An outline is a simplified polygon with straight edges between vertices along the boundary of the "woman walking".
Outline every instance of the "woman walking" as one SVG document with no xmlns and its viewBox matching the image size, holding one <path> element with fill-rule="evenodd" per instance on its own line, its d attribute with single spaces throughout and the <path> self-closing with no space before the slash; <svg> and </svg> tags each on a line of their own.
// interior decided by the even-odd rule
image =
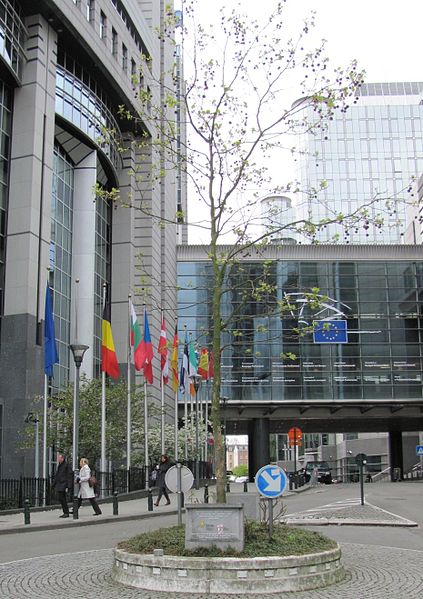
<svg viewBox="0 0 423 599">
<path fill-rule="evenodd" d="M 80 469 L 79 476 L 76 481 L 80 483 L 80 487 L 78 495 L 78 507 L 81 507 L 83 499 L 89 499 L 90 502 L 94 510 L 94 515 L 101 515 L 102 513 L 96 501 L 95 496 L 94 488 L 89 486 L 89 480 L 91 476 L 91 471 L 88 464 L 88 460 L 85 458 L 80 458 Z"/>
<path fill-rule="evenodd" d="M 167 501 L 165 505 L 170 505 L 170 501 L 168 493 L 165 482 L 165 477 L 166 473 L 170 467 L 169 459 L 167 455 L 163 454 L 160 458 L 158 466 L 156 481 L 157 486 L 159 491 L 155 505 L 158 508 L 160 500 L 163 495 Z"/>
</svg>

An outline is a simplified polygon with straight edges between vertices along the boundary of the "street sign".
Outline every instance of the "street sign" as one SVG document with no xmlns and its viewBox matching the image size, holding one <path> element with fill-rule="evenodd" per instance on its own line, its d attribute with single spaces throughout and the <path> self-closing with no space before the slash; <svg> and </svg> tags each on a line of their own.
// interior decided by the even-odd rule
<svg viewBox="0 0 423 599">
<path fill-rule="evenodd" d="M 255 477 L 255 484 L 258 491 L 263 497 L 270 499 L 281 496 L 284 492 L 287 486 L 287 477 L 284 471 L 278 465 L 266 465 L 258 471 Z"/>
<path fill-rule="evenodd" d="M 194 481 L 194 477 L 192 471 L 185 466 L 181 466 L 181 492 L 185 493 L 186 492 L 191 489 Z M 177 466 L 173 466 L 165 473 L 165 483 L 169 490 L 173 492 L 178 492 L 177 483 Z"/>
<path fill-rule="evenodd" d="M 360 453 L 355 456 L 356 463 L 359 464 L 357 465 L 364 464 L 367 460 L 367 455 L 363 453 Z"/>
<path fill-rule="evenodd" d="M 291 447 L 295 445 L 296 446 L 300 446 L 302 441 L 302 432 L 300 428 L 296 427 L 292 427 L 288 432 L 288 436 L 289 444 Z"/>
<path fill-rule="evenodd" d="M 423 456 L 423 445 L 417 445 L 416 448 L 416 455 L 419 456 Z"/>
</svg>

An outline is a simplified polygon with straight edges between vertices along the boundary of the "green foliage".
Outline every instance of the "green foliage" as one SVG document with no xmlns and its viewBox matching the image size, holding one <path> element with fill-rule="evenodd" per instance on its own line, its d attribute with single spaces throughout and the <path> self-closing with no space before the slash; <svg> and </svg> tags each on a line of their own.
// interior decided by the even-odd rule
<svg viewBox="0 0 423 599">
<path fill-rule="evenodd" d="M 172 555 L 203 557 L 244 557 L 285 556 L 310 554 L 332 549 L 336 547 L 336 542 L 318 533 L 302 529 L 298 529 L 283 525 L 275 525 L 272 540 L 270 540 L 267 526 L 261 523 L 247 522 L 245 526 L 245 544 L 243 552 L 237 552 L 230 548 L 225 551 L 221 551 L 216 547 L 185 550 L 185 527 L 174 527 L 152 531 L 137 536 L 118 544 L 118 548 L 133 553 L 148 554 L 159 548 L 163 549 L 165 554 Z"/>
<path fill-rule="evenodd" d="M 90 463 L 94 463 L 100 458 L 101 444 L 101 379 L 88 379 L 82 374 L 80 384 L 79 437 L 79 455 L 89 458 Z M 106 437 L 107 457 L 113 461 L 114 467 L 123 466 L 126 453 L 127 425 L 127 388 L 124 380 L 116 383 L 108 384 L 106 388 Z M 70 383 L 62 392 L 51 398 L 48 417 L 50 424 L 48 428 L 48 445 L 54 444 L 57 449 L 69 456 L 72 450 L 74 384 Z M 132 395 L 132 445 L 144 448 L 144 400 L 143 393 L 136 388 Z M 32 447 L 34 440 L 34 426 L 26 426 L 22 447 Z M 34 404 L 34 411 L 41 412 L 42 398 L 37 398 Z"/>
<path fill-rule="evenodd" d="M 244 476 L 248 475 L 248 466 L 245 464 L 241 464 L 239 465 L 234 467 L 233 470 L 233 474 L 236 476 Z"/>
</svg>

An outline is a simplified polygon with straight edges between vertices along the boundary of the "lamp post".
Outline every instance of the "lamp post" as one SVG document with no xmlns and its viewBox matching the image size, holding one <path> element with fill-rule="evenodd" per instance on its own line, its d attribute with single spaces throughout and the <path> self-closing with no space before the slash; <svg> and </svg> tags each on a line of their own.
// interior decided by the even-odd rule
<svg viewBox="0 0 423 599">
<path fill-rule="evenodd" d="M 29 412 L 25 419 L 25 423 L 33 423 L 35 426 L 34 456 L 34 473 L 36 493 L 35 501 L 35 505 L 38 506 L 39 504 L 38 490 L 39 488 L 39 421 L 38 414 L 34 414 L 33 412 Z"/>
<path fill-rule="evenodd" d="M 74 472 L 78 469 L 77 458 L 78 460 L 79 430 L 79 403 L 80 369 L 85 352 L 89 349 L 90 346 L 78 344 L 71 344 L 69 347 L 72 353 L 75 365 L 74 399 L 73 406 L 73 433 L 72 456 L 72 465 Z"/>
<path fill-rule="evenodd" d="M 199 416 L 198 395 L 198 391 L 201 383 L 202 377 L 197 374 L 190 376 L 194 387 L 195 392 L 196 412 L 196 419 L 195 432 L 196 436 L 195 443 L 195 488 L 198 490 L 200 487 L 199 464 Z"/>
<path fill-rule="evenodd" d="M 223 402 L 224 412 L 224 421 L 223 425 L 224 435 L 224 467 L 225 471 L 224 475 L 226 481 L 227 475 L 227 460 L 226 441 L 226 436 L 227 438 L 226 431 L 227 433 L 226 425 L 227 427 L 226 418 L 226 403 L 229 398 L 225 396 L 224 396 L 220 398 Z"/>
</svg>

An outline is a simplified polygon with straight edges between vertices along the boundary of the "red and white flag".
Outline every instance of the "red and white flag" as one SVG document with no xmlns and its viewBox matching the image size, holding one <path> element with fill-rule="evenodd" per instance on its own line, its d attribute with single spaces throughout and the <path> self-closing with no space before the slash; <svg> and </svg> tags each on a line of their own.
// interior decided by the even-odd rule
<svg viewBox="0 0 423 599">
<path fill-rule="evenodd" d="M 158 352 L 161 358 L 161 376 L 163 384 L 167 384 L 169 379 L 168 349 L 167 342 L 167 338 L 164 317 L 162 317 L 162 320 L 160 336 L 158 348 Z"/>
</svg>

